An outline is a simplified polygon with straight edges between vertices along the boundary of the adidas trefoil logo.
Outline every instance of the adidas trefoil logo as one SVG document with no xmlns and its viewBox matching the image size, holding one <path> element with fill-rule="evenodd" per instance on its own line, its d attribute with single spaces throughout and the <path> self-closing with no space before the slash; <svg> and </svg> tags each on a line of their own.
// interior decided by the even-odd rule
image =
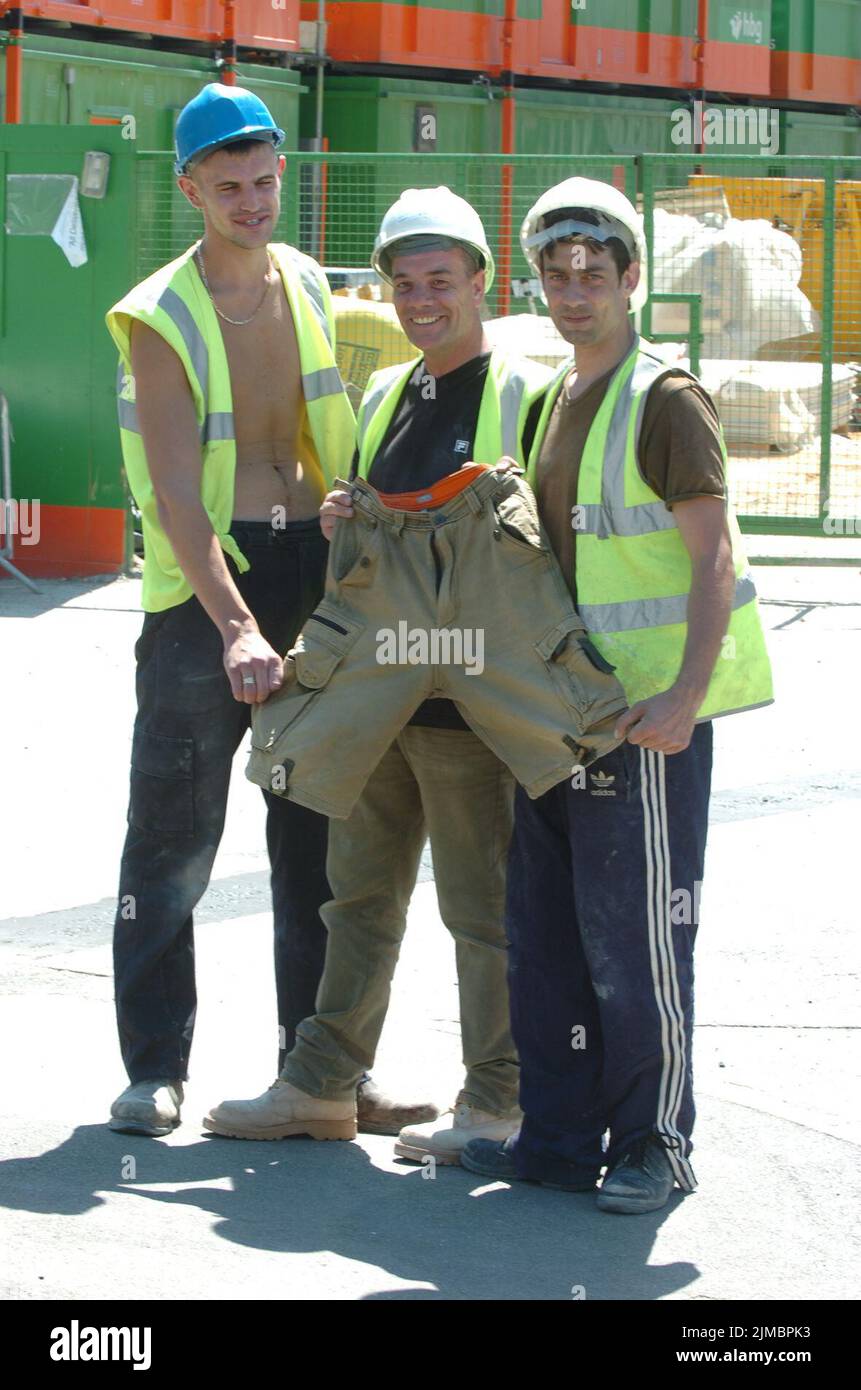
<svg viewBox="0 0 861 1390">
<path fill-rule="evenodd" d="M 613 784 L 615 783 L 616 779 L 615 775 L 607 774 L 599 770 L 597 773 L 590 773 L 590 778 L 592 785 L 592 790 L 591 794 L 594 796 L 616 796 L 616 791 Z"/>
</svg>

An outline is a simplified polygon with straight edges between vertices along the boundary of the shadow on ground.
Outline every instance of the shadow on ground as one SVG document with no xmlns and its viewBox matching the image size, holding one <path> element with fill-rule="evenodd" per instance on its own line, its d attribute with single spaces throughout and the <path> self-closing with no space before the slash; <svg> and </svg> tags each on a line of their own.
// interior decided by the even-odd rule
<svg viewBox="0 0 861 1390">
<path fill-rule="evenodd" d="M 438 1168 L 434 1179 L 424 1177 L 420 1167 L 405 1164 L 396 1171 L 377 1168 L 359 1144 L 326 1144 L 300 1139 L 274 1143 L 235 1141 L 206 1137 L 188 1146 L 111 1134 L 103 1126 L 82 1126 L 57 1148 L 37 1157 L 0 1162 L 0 1203 L 7 1208 L 80 1217 L 109 1200 L 112 1205 L 130 1195 L 169 1206 L 196 1207 L 214 1217 L 213 1232 L 243 1248 L 272 1252 L 314 1253 L 322 1251 L 377 1267 L 401 1280 L 433 1285 L 427 1289 L 399 1289 L 367 1295 L 373 1299 L 585 1299 L 654 1300 L 686 1288 L 700 1275 L 690 1262 L 650 1267 L 647 1262 L 658 1228 L 682 1199 L 678 1194 L 662 1212 L 632 1219 L 598 1213 L 591 1194 L 567 1194 L 526 1185 L 488 1187 L 461 1168 Z M 136 1179 L 121 1180 L 118 1175 L 130 1157 L 135 1160 Z M 191 1184 L 177 1193 L 153 1189 L 157 1184 Z"/>
<path fill-rule="evenodd" d="M 129 584 L 128 591 L 111 588 L 123 580 L 136 580 L 137 576 L 118 576 L 112 574 L 69 579 L 33 578 L 32 582 L 37 585 L 37 592 L 28 589 L 17 579 L 0 580 L 0 617 L 35 618 L 62 607 L 71 611 L 80 606 L 83 611 L 99 611 L 99 604 L 88 600 L 101 589 L 110 590 L 106 608 L 110 611 L 140 611 L 139 589 Z M 76 601 L 82 599 L 87 601 L 79 606 Z"/>
</svg>

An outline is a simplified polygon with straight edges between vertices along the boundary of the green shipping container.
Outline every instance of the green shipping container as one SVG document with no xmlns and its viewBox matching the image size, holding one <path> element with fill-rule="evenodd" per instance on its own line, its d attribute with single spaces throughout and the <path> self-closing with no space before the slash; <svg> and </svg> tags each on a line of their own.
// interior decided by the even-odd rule
<svg viewBox="0 0 861 1390">
<path fill-rule="evenodd" d="M 177 113 L 205 83 L 218 80 L 218 70 L 210 59 L 134 47 L 26 34 L 23 46 L 22 123 L 60 126 L 115 125 L 141 149 L 170 149 Z M 285 149 L 297 147 L 300 77 L 294 72 L 279 68 L 241 63 L 237 68 L 238 82 L 256 92 L 267 104 L 286 134 Z M 8 41 L 5 33 L 0 36 L 0 75 L 5 99 L 5 54 Z"/>
<path fill-rule="evenodd" d="M 861 156 L 861 121 L 853 114 L 837 115 L 808 112 L 784 111 L 781 115 L 781 132 L 780 153 L 787 155 L 836 156 L 855 157 Z M 821 168 L 811 167 L 811 176 L 821 175 Z"/>
</svg>

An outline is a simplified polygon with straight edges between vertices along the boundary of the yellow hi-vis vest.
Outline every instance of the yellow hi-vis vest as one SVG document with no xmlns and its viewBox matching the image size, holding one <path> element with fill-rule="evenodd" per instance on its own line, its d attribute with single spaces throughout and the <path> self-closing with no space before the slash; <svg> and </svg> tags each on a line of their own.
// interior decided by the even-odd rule
<svg viewBox="0 0 861 1390">
<path fill-rule="evenodd" d="M 476 432 L 469 461 L 493 465 L 505 454 L 525 467 L 521 441 L 523 430 L 530 407 L 547 386 L 553 374 L 551 369 L 526 359 L 515 358 L 493 350 L 491 355 L 481 399 Z M 366 479 L 409 379 L 422 359 L 417 358 L 408 363 L 382 369 L 371 375 L 358 412 L 357 436 L 359 451 L 358 476 Z"/>
<path fill-rule="evenodd" d="M 236 455 L 232 392 L 227 357 L 215 310 L 198 272 L 192 248 L 134 288 L 106 314 L 106 322 L 121 355 L 118 373 L 118 409 L 123 458 L 130 487 L 142 515 L 145 556 L 141 604 L 146 611 L 161 611 L 185 601 L 194 592 L 182 572 L 158 517 L 156 501 L 137 418 L 130 349 L 131 323 L 136 318 L 161 334 L 179 356 L 187 375 L 194 400 L 202 452 L 201 498 L 222 549 L 233 558 L 240 572 L 248 571 L 249 564 L 228 532 L 233 517 Z M 317 263 L 288 245 L 276 244 L 268 248 L 279 270 L 295 326 L 310 438 L 306 432 L 303 440 L 327 487 L 349 468 L 354 446 L 355 418 L 334 359 L 334 321 L 328 284 Z"/>
<path fill-rule="evenodd" d="M 646 341 L 639 338 L 614 373 L 585 443 L 578 481 L 576 511 L 571 521 L 576 533 L 575 577 L 578 609 L 596 647 L 615 668 L 631 705 L 672 686 L 681 667 L 687 633 L 687 609 L 692 576 L 691 560 L 671 511 L 643 479 L 638 466 L 637 448 L 646 398 L 651 387 L 671 369 L 651 352 Z M 727 508 L 736 580 L 730 624 L 697 720 L 767 705 L 773 698 L 771 672 L 753 584 L 735 515 Z M 527 478 L 536 491 L 537 460 L 551 412 L 573 362 L 567 361 L 548 390 L 529 459 Z M 721 433 L 721 450 L 726 465 L 726 448 Z"/>
</svg>

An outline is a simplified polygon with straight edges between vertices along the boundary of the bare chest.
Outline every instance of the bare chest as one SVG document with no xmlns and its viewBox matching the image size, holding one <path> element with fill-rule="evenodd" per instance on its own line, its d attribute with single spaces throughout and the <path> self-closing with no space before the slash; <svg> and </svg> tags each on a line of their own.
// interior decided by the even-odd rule
<svg viewBox="0 0 861 1390">
<path fill-rule="evenodd" d="M 280 280 L 270 288 L 259 312 L 248 324 L 235 325 L 219 319 L 230 375 L 237 445 L 274 441 L 295 441 L 303 410 L 299 349 L 293 318 Z"/>
</svg>

